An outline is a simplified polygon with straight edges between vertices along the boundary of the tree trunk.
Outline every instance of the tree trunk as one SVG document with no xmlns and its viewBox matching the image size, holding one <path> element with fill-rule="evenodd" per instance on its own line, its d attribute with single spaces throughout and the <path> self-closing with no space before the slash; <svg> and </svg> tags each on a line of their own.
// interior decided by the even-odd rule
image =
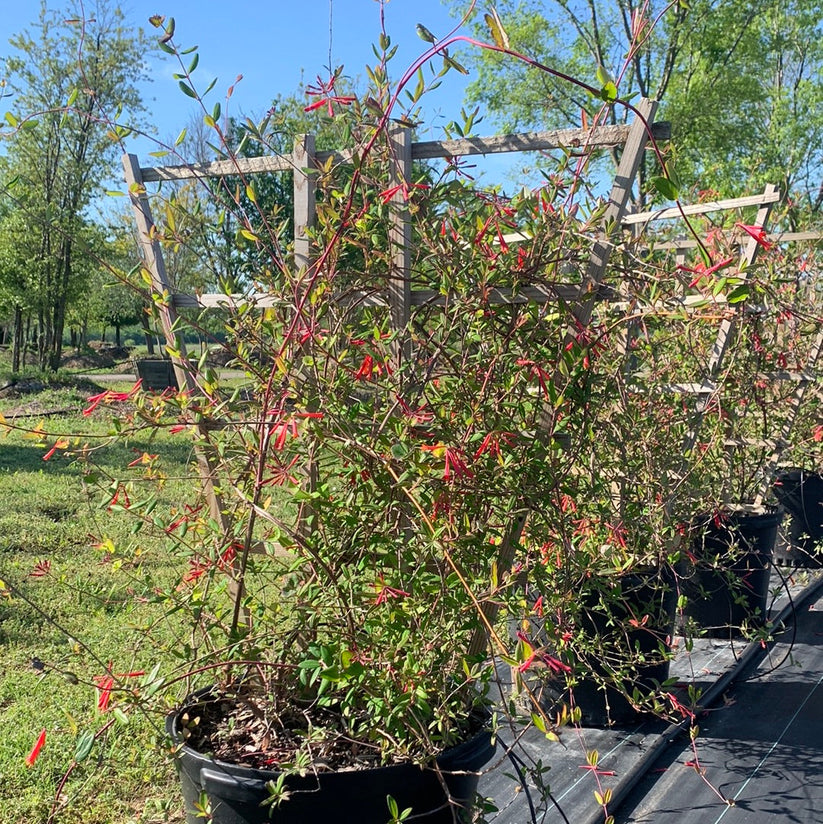
<svg viewBox="0 0 823 824">
<path fill-rule="evenodd" d="M 143 329 L 147 347 L 147 351 L 149 355 L 155 355 L 154 338 L 149 321 L 149 317 L 147 313 L 143 312 L 140 319 L 141 325 Z"/>
<path fill-rule="evenodd" d="M 16 373 L 20 371 L 24 339 L 23 318 L 22 306 L 15 305 L 14 310 L 13 330 L 12 351 L 12 372 Z"/>
</svg>

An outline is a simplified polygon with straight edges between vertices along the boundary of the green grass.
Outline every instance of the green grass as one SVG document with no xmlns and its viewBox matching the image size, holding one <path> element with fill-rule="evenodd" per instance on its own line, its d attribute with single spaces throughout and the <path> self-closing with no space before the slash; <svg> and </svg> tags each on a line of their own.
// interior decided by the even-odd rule
<svg viewBox="0 0 823 824">
<path fill-rule="evenodd" d="M 104 674 L 107 661 L 115 671 L 150 670 L 160 654 L 147 643 L 140 629 L 158 618 L 163 609 L 150 599 L 155 586 L 180 581 L 181 565 L 164 545 L 140 533 L 132 534 L 131 522 L 85 494 L 78 464 L 59 449 L 47 462 L 42 457 L 59 436 L 82 428 L 102 436 L 108 428 L 105 411 L 91 419 L 81 416 L 89 389 L 50 388 L 36 395 L 0 400 L 0 411 L 15 428 L 0 437 L 0 578 L 10 585 L 0 592 L 0 766 L 0 822 L 47 822 L 56 798 L 55 822 L 78 824 L 154 824 L 183 821 L 173 766 L 157 745 L 162 729 L 163 717 L 146 718 L 133 709 L 126 725 L 116 721 L 71 775 L 57 798 L 61 778 L 71 762 L 80 732 L 100 729 L 113 715 L 98 713 L 93 678 Z M 162 438 L 102 447 L 98 456 L 104 469 L 119 471 L 142 450 L 160 453 L 171 474 L 184 479 L 167 483 L 159 506 L 173 508 L 190 499 L 196 486 L 186 479 L 188 450 L 185 444 Z M 24 761 L 41 729 L 47 729 L 47 742 L 33 767 L 27 768 Z M 97 543 L 107 537 L 122 550 L 113 558 Z M 9 416 L 23 408 L 35 408 L 45 416 Z M 47 566 L 49 572 L 39 578 L 30 574 Z M 49 409 L 65 410 L 59 415 L 47 416 Z"/>
</svg>

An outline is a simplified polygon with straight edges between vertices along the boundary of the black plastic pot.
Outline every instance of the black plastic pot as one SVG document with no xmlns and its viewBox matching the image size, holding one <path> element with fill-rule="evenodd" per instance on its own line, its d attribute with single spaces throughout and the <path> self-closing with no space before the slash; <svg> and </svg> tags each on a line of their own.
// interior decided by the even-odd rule
<svg viewBox="0 0 823 824">
<path fill-rule="evenodd" d="M 707 637 L 724 638 L 738 637 L 744 624 L 751 628 L 763 626 L 767 617 L 769 585 L 773 551 L 783 512 L 782 508 L 770 507 L 760 511 L 729 509 L 716 514 L 699 516 L 693 523 L 691 547 L 695 562 L 692 574 L 683 581 L 682 588 L 688 600 L 683 617 L 691 620 Z"/>
<path fill-rule="evenodd" d="M 776 479 L 773 486 L 775 497 L 788 513 L 789 517 L 779 530 L 775 550 L 775 563 L 784 566 L 810 568 L 820 568 L 821 560 L 816 548 L 823 539 L 823 475 L 801 469 L 796 469 L 781 474 Z"/>
<path fill-rule="evenodd" d="M 596 650 L 586 662 L 592 671 L 592 679 L 585 679 L 568 690 L 563 699 L 581 709 L 583 724 L 590 726 L 618 726 L 637 722 L 640 713 L 628 696 L 642 700 L 651 696 L 669 678 L 669 658 L 667 646 L 674 629 L 678 594 L 674 570 L 668 569 L 621 574 L 598 589 L 584 594 L 580 623 L 583 630 L 595 640 Z M 630 673 L 620 687 L 607 684 L 613 677 L 621 658 L 627 663 Z M 603 662 L 611 659 L 617 665 L 610 670 Z"/>
<path fill-rule="evenodd" d="M 269 806 L 260 806 L 269 796 L 265 783 L 278 780 L 280 773 L 215 760 L 184 745 L 179 750 L 177 763 L 186 808 L 187 824 L 203 824 L 196 807 L 207 801 L 211 824 L 308 824 L 328 821 L 337 824 L 386 824 L 390 817 L 386 796 L 394 797 L 400 811 L 412 807 L 415 821 L 431 824 L 452 824 L 460 807 L 469 808 L 473 804 L 479 779 L 477 771 L 493 757 L 495 750 L 489 731 L 483 730 L 465 742 L 444 752 L 436 758 L 437 769 L 408 764 L 369 769 L 311 774 L 304 777 L 288 776 L 284 783 L 291 796 L 269 815 Z M 178 720 L 182 710 L 168 716 L 165 729 L 176 743 L 183 740 Z M 448 789 L 448 797 L 440 780 L 441 775 Z M 196 700 L 185 707 L 190 714 Z M 197 694 L 201 702 L 207 690 Z"/>
</svg>

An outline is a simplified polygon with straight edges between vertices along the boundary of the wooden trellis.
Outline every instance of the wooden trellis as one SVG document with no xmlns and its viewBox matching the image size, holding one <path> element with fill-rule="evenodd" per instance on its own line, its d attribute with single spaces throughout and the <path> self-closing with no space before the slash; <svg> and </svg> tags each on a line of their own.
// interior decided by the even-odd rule
<svg viewBox="0 0 823 824">
<path fill-rule="evenodd" d="M 261 308 L 274 305 L 271 295 L 180 294 L 172 292 L 145 185 L 165 181 L 199 180 L 290 171 L 294 172 L 294 271 L 308 271 L 313 264 L 308 232 L 315 220 L 315 182 L 311 170 L 321 168 L 327 161 L 346 162 L 350 156 L 345 152 L 316 152 L 313 135 L 306 135 L 299 139 L 292 154 L 287 155 L 232 159 L 203 164 L 141 167 L 135 155 L 123 156 L 124 173 L 137 226 L 145 266 L 149 273 L 163 332 L 180 387 L 193 390 L 198 382 L 177 329 L 177 310 L 182 307 L 218 307 L 246 300 Z M 415 160 L 459 157 L 504 152 L 540 151 L 558 149 L 591 150 L 607 147 L 624 146 L 603 223 L 618 225 L 628 209 L 632 187 L 649 137 L 668 138 L 668 124 L 652 124 L 657 102 L 645 99 L 638 104 L 639 117 L 631 124 L 456 140 L 414 142 L 408 129 L 395 129 L 390 136 L 394 160 L 391 184 L 412 182 L 412 165 Z M 441 297 L 430 291 L 411 290 L 411 223 L 401 188 L 391 199 L 391 223 L 388 232 L 392 263 L 387 294 L 367 297 L 364 304 L 379 302 L 388 307 L 394 329 L 406 328 L 415 306 L 437 305 Z M 582 325 L 589 321 L 613 245 L 606 237 L 596 240 L 582 285 L 565 290 L 521 289 L 516 297 L 511 290 L 493 290 L 489 300 L 500 304 L 528 301 L 546 302 L 560 298 L 572 302 L 575 316 Z M 231 534 L 225 508 L 216 489 L 213 460 L 200 449 L 198 461 L 212 516 Z M 522 523 L 503 548 L 510 553 L 518 539 Z M 408 352 L 397 351 L 395 357 L 408 356 Z"/>
<path fill-rule="evenodd" d="M 598 300 L 616 298 L 602 289 L 609 258 L 621 237 L 606 235 L 606 226 L 635 229 L 660 220 L 758 205 L 755 227 L 766 228 L 770 210 L 779 197 L 776 187 L 769 187 L 760 195 L 629 215 L 632 188 L 650 138 L 668 139 L 667 124 L 653 124 L 657 101 L 643 99 L 637 106 L 639 116 L 629 125 L 455 140 L 414 142 L 409 129 L 394 129 L 389 137 L 393 160 L 388 186 L 412 183 L 412 165 L 415 160 L 461 157 L 482 154 L 560 149 L 590 150 L 621 145 L 622 151 L 605 212 L 579 285 L 509 289 L 489 289 L 488 302 L 502 304 L 564 300 L 580 327 L 588 326 Z M 177 310 L 183 307 L 209 308 L 247 302 L 261 308 L 277 303 L 272 295 L 180 294 L 171 291 L 146 189 L 146 184 L 286 172 L 294 172 L 294 273 L 309 273 L 314 263 L 309 235 L 315 221 L 316 200 L 315 171 L 330 161 L 343 164 L 351 158 L 347 152 L 316 152 L 313 135 L 305 135 L 298 140 L 293 151 L 286 155 L 232 159 L 203 164 L 141 167 L 135 155 L 124 155 L 124 172 L 137 226 L 145 266 L 149 273 L 163 332 L 180 387 L 194 390 L 198 380 L 177 329 Z M 389 313 L 393 329 L 405 329 L 417 306 L 437 306 L 445 299 L 431 290 L 411 289 L 411 221 L 401 185 L 390 201 L 389 237 L 391 268 L 385 293 L 363 295 L 362 305 L 383 305 Z M 686 388 L 695 395 L 697 423 L 703 418 L 737 321 L 734 311 L 720 326 L 711 354 L 710 365 L 701 383 Z M 201 449 L 198 453 L 198 463 L 212 517 L 220 523 L 229 539 L 233 527 L 215 483 L 215 461 Z M 525 524 L 525 514 L 513 521 L 499 548 L 498 566 L 505 569 L 512 561 Z M 743 252 L 743 278 L 757 256 L 758 243 L 750 238 Z M 793 400 L 795 417 L 811 379 L 800 380 Z M 811 374 L 823 344 L 823 331 L 816 341 L 806 370 Z M 485 647 L 485 632 L 478 630 L 469 650 L 475 652 Z M 397 344 L 395 359 L 409 358 L 409 342 Z M 550 431 L 550 415 L 543 415 L 539 436 L 547 437 Z M 495 605 L 484 605 L 486 621 L 495 621 Z M 695 244 L 685 241 L 657 246 L 684 249 Z M 241 594 L 237 574 L 233 594 Z M 691 435 L 683 450 L 695 446 Z M 787 439 L 792 423 L 781 435 Z M 519 235 L 506 240 L 526 239 Z"/>
<path fill-rule="evenodd" d="M 739 210 L 747 207 L 758 206 L 758 211 L 751 228 L 766 232 L 772 208 L 781 199 L 777 186 L 768 185 L 761 194 L 744 197 L 684 206 L 630 215 L 623 219 L 624 226 L 647 226 L 656 221 L 704 215 L 719 211 Z M 720 325 L 711 352 L 705 375 L 699 384 L 680 384 L 670 388 L 674 391 L 696 395 L 696 413 L 693 425 L 683 444 L 684 455 L 693 449 L 712 397 L 718 390 L 716 379 L 740 318 L 741 307 L 732 307 Z M 788 443 L 796 420 L 809 389 L 815 380 L 815 372 L 823 345 L 823 327 L 812 344 L 803 372 L 797 378 L 797 385 L 788 403 L 789 413 L 779 432 L 761 446 L 772 449 L 762 468 L 763 481 L 754 501 L 755 505 L 761 505 L 768 492 L 772 477 L 776 472 L 782 453 Z M 747 236 L 742 251 L 738 277 L 741 283 L 745 283 L 761 249 L 760 243 L 752 236 Z M 780 233 L 774 237 L 773 242 L 795 242 L 821 239 L 819 232 Z M 679 254 L 682 250 L 697 248 L 697 240 L 671 242 L 657 245 L 656 249 L 675 249 Z M 792 381 L 796 377 L 790 374 L 784 377 Z"/>
</svg>

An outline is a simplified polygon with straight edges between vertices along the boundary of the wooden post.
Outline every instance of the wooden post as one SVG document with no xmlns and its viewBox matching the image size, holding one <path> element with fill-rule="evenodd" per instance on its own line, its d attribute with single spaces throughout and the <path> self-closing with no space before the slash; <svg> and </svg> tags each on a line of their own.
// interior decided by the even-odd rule
<svg viewBox="0 0 823 824">
<path fill-rule="evenodd" d="M 314 275 L 314 259 L 308 230 L 314 227 L 316 220 L 316 177 L 312 172 L 316 167 L 315 135 L 305 134 L 297 137 L 292 157 L 294 170 L 293 188 L 294 204 L 294 270 L 295 280 L 299 285 L 296 290 L 295 311 L 303 311 L 301 303 Z M 315 510 L 310 503 L 305 502 L 300 505 L 297 518 L 296 532 L 305 540 L 310 536 L 314 527 Z M 310 493 L 316 490 L 319 480 L 317 463 L 312 454 L 304 468 L 303 488 Z M 301 379 L 307 387 L 313 378 L 304 367 L 301 371 Z"/>
<path fill-rule="evenodd" d="M 397 367 L 411 356 L 411 341 L 407 332 L 410 317 L 411 295 L 411 227 L 409 210 L 407 205 L 408 189 L 412 181 L 412 146 L 410 129 L 403 127 L 394 127 L 390 134 L 390 144 L 393 155 L 390 171 L 389 186 L 401 186 L 393 195 L 390 202 L 390 223 L 388 235 L 392 264 L 388 287 L 388 298 L 391 316 L 391 324 L 395 333 L 402 336 L 395 343 L 394 356 Z"/>
<path fill-rule="evenodd" d="M 311 173 L 316 167 L 315 137 L 309 133 L 297 137 L 292 157 L 294 170 L 293 192 L 294 196 L 294 266 L 296 275 L 308 273 L 313 263 L 310 240 L 307 231 L 314 226 L 316 218 L 316 191 L 315 176 Z"/>
<path fill-rule="evenodd" d="M 138 231 L 138 239 L 146 267 L 151 277 L 153 295 L 159 298 L 157 302 L 161 324 L 176 375 L 179 387 L 188 391 L 196 390 L 196 383 L 185 359 L 185 347 L 182 339 L 176 332 L 177 315 L 173 303 L 161 247 L 154 236 L 156 229 L 137 157 L 127 153 L 123 158 L 124 174 Z M 227 544 L 233 539 L 233 525 L 221 497 L 216 488 L 216 462 L 202 444 L 208 442 L 208 434 L 202 423 L 196 425 L 201 443 L 196 445 L 195 453 L 204 493 L 207 500 L 211 517 L 219 524 L 224 540 Z M 241 603 L 243 595 L 243 585 L 236 575 L 238 571 L 236 558 L 229 579 L 229 591 L 234 602 Z M 248 613 L 243 609 L 244 618 L 248 622 Z"/>
</svg>

